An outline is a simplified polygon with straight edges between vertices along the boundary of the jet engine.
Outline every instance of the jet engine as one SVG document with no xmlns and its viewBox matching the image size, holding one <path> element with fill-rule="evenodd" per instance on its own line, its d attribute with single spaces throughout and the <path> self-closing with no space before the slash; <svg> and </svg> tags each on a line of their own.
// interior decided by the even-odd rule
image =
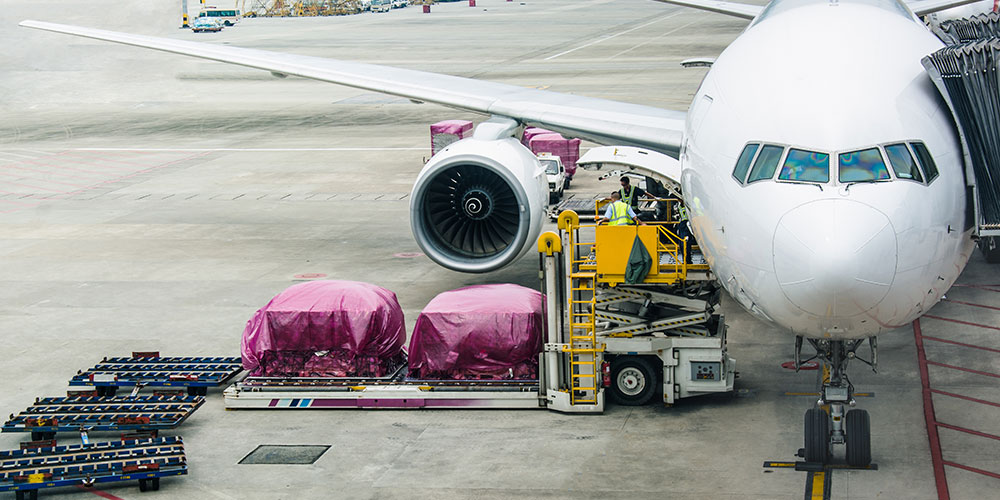
<svg viewBox="0 0 1000 500">
<path fill-rule="evenodd" d="M 537 240 L 544 218 L 548 192 L 544 171 L 537 159 L 529 150 L 513 137 L 492 137 L 478 129 L 473 136 L 454 143 L 432 157 L 420 173 L 412 191 L 410 206 L 411 228 L 417 242 L 426 255 L 442 266 L 456 271 L 478 273 L 493 271 L 511 263 L 526 252 Z"/>
</svg>

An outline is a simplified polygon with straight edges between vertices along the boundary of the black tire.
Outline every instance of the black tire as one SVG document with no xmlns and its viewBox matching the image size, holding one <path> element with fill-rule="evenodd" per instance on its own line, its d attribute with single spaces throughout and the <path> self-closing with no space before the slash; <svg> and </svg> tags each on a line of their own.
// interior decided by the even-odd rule
<svg viewBox="0 0 1000 500">
<path fill-rule="evenodd" d="M 867 410 L 855 409 L 847 412 L 845 428 L 846 434 L 846 458 L 849 465 L 855 467 L 868 467 L 871 463 L 871 443 L 870 420 Z"/>
<path fill-rule="evenodd" d="M 611 395 L 614 401 L 624 406 L 638 406 L 646 404 L 656 394 L 659 378 L 657 373 L 652 363 L 644 358 L 636 357 L 619 357 L 611 362 Z"/>
<path fill-rule="evenodd" d="M 140 492 L 145 492 L 149 490 L 149 487 L 146 479 L 139 479 L 139 488 Z"/>
<path fill-rule="evenodd" d="M 33 489 L 28 492 L 28 499 L 31 500 L 38 500 L 38 489 Z"/>
<path fill-rule="evenodd" d="M 153 491 L 158 491 L 160 488 L 160 478 L 156 477 L 149 480 L 152 492 Z"/>
<path fill-rule="evenodd" d="M 804 425 L 804 446 L 805 454 L 804 458 L 807 462 L 820 463 L 827 463 L 830 454 L 829 445 L 829 416 L 824 410 L 817 408 L 809 409 L 805 414 Z"/>
<path fill-rule="evenodd" d="M 19 491 L 15 491 L 15 499 L 18 500 L 25 500 L 25 491 L 17 490 Z"/>
<path fill-rule="evenodd" d="M 550 192 L 549 197 L 549 205 L 554 204 L 558 202 L 559 201 L 559 197 L 558 193 L 554 193 Z"/>
<path fill-rule="evenodd" d="M 1000 263 L 1000 241 L 997 241 L 997 237 L 984 237 L 979 240 L 978 245 L 985 259 L 988 263 L 995 264 Z"/>
<path fill-rule="evenodd" d="M 568 178 L 567 177 L 564 181 L 564 190 L 565 190 L 569 189 L 571 180 Z"/>
</svg>

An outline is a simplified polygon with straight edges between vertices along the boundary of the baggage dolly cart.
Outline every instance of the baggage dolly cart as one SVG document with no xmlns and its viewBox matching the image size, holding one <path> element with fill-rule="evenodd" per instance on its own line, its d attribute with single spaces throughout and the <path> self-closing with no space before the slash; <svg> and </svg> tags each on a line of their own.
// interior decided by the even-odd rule
<svg viewBox="0 0 1000 500">
<path fill-rule="evenodd" d="M 155 396 L 99 397 L 73 396 L 40 398 L 31 406 L 16 416 L 11 414 L 9 420 L 0 428 L 1 432 L 30 432 L 33 440 L 53 439 L 58 432 L 79 432 L 86 444 L 89 431 L 156 431 L 175 428 L 185 420 L 205 402 L 202 396 Z"/>
<path fill-rule="evenodd" d="M 99 396 L 114 396 L 120 386 L 133 388 L 133 395 L 142 387 L 173 387 L 186 388 L 189 395 L 206 395 L 208 387 L 217 387 L 226 383 L 242 370 L 242 361 L 240 357 L 160 357 L 158 352 L 133 352 L 131 357 L 121 357 L 105 358 L 95 366 L 85 371 L 81 371 L 68 382 L 72 386 L 91 386 L 96 388 Z"/>
<path fill-rule="evenodd" d="M 92 486 L 99 483 L 105 483 L 138 480 L 140 491 L 158 490 L 161 477 L 187 474 L 187 465 L 181 436 L 165 437 L 62 446 L 50 446 L 0 452 L 0 492 L 14 491 L 17 500 L 37 499 L 39 489 L 69 486 Z"/>
</svg>

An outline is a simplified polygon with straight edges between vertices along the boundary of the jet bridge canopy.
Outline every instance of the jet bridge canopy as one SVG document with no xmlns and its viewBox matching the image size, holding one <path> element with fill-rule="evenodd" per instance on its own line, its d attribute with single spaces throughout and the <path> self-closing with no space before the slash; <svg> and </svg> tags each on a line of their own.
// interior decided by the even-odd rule
<svg viewBox="0 0 1000 500">
<path fill-rule="evenodd" d="M 952 44 L 924 58 L 922 63 L 951 109 L 959 128 L 969 183 L 974 179 L 973 195 L 976 201 L 970 208 L 970 215 L 974 214 L 967 227 L 977 224 L 979 236 L 1000 236 L 1000 70 L 997 66 L 997 60 L 1000 55 L 1000 38 L 996 38 L 999 16 L 992 14 L 951 22 L 941 26 L 948 31 L 937 33 L 946 42 Z M 991 36 L 972 40 L 965 39 L 975 35 Z"/>
</svg>

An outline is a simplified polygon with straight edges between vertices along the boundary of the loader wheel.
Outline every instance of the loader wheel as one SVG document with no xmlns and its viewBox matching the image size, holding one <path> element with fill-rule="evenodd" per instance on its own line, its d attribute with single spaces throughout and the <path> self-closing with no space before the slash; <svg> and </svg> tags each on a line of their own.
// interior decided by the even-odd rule
<svg viewBox="0 0 1000 500">
<path fill-rule="evenodd" d="M 627 406 L 638 406 L 646 404 L 656 392 L 658 383 L 658 377 L 652 363 L 643 358 L 635 357 L 615 358 L 611 365 L 611 396 L 619 404 Z"/>
</svg>

